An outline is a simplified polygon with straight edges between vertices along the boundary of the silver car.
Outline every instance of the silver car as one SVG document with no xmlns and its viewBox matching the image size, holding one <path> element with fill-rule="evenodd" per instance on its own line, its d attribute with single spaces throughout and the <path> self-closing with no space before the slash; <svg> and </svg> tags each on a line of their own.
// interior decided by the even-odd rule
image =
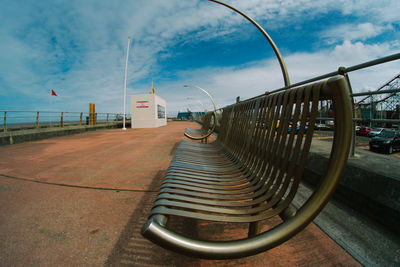
<svg viewBox="0 0 400 267">
<path fill-rule="evenodd" d="M 378 135 L 382 132 L 383 128 L 374 128 L 366 135 L 369 137 L 373 137 Z"/>
</svg>

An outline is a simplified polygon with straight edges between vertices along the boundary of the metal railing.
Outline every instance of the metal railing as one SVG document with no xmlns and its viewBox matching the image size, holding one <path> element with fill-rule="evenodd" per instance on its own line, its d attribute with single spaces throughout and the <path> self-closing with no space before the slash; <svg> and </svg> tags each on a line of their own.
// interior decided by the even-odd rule
<svg viewBox="0 0 400 267">
<path fill-rule="evenodd" d="M 273 93 L 307 84 L 324 79 L 330 78 L 337 75 L 341 75 L 345 77 L 348 83 L 350 90 L 350 96 L 352 100 L 353 107 L 352 109 L 353 125 L 352 142 L 351 155 L 354 156 L 355 144 L 355 129 L 356 123 L 360 124 L 364 124 L 368 123 L 372 126 L 373 123 L 385 123 L 396 124 L 400 131 L 400 119 L 382 119 L 372 118 L 372 113 L 370 118 L 357 118 L 355 115 L 355 103 L 354 98 L 361 96 L 367 96 L 376 94 L 399 93 L 399 88 L 391 90 L 383 90 L 374 92 L 360 93 L 353 94 L 350 78 L 347 73 L 355 71 L 386 63 L 400 59 L 400 53 L 396 53 L 385 57 L 373 60 L 349 67 L 339 67 L 337 71 L 335 71 L 322 75 L 300 82 L 286 86 L 276 90 L 268 91 L 263 94 L 238 102 L 252 101 L 251 100 Z M 328 116 L 323 117 L 320 116 L 317 120 L 324 121 L 329 121 L 333 119 Z M 236 99 L 240 99 L 239 97 Z"/>
<path fill-rule="evenodd" d="M 55 127 L 77 126 L 82 125 L 89 125 L 89 112 L 80 112 L 48 111 L 35 111 L 13 110 L 0 110 L 0 131 L 5 132 L 9 131 Z M 122 122 L 123 117 L 122 113 L 95 113 L 96 124 L 108 124 Z"/>
</svg>

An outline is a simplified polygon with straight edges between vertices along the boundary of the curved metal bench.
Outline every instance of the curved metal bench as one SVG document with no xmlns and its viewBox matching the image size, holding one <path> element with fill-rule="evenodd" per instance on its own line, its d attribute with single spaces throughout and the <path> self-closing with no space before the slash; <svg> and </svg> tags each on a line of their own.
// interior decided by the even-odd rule
<svg viewBox="0 0 400 267">
<path fill-rule="evenodd" d="M 142 235 L 160 246 L 184 254 L 197 257 L 215 259 L 236 258 L 252 255 L 272 248 L 286 241 L 299 232 L 313 220 L 326 204 L 339 181 L 347 161 L 351 138 L 351 104 L 346 80 L 339 75 L 328 80 L 269 94 L 223 108 L 217 140 L 208 144 L 182 141 L 168 170 L 148 221 L 142 229 Z M 320 100 L 331 100 L 335 111 L 335 122 L 334 137 L 328 167 L 319 186 L 304 204 L 299 209 L 294 209 L 291 204 L 303 175 L 318 113 L 318 104 Z M 168 229 L 168 218 L 172 216 L 187 217 L 202 221 L 228 222 L 234 224 L 244 223 L 249 225 L 248 238 L 228 241 L 196 240 Z M 263 222 L 277 216 L 281 218 L 281 224 L 262 232 Z M 290 125 L 299 125 L 299 131 L 288 131 Z"/>
</svg>

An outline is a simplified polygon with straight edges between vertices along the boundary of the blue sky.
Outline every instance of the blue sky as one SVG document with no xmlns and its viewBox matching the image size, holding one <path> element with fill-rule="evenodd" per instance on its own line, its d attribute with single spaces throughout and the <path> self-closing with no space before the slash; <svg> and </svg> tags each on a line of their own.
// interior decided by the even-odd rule
<svg viewBox="0 0 400 267">
<path fill-rule="evenodd" d="M 235 101 L 236 95 L 245 99 L 283 86 L 283 78 L 276 58 L 263 36 L 247 20 L 224 7 L 205 0 L 184 1 L 180 0 L 135 0 L 127 1 L 85 0 L 58 1 L 0 0 L 0 110 L 83 111 L 88 111 L 88 103 L 96 103 L 96 112 L 123 112 L 123 86 L 126 50 L 128 35 L 132 38 L 129 57 L 127 95 L 149 93 L 153 78 L 156 93 L 166 100 L 168 115 L 176 115 L 178 110 L 212 108 L 204 93 L 192 88 L 184 88 L 183 84 L 193 84 L 207 89 L 213 96 L 219 108 Z M 304 0 L 225 0 L 230 4 L 250 15 L 270 34 L 284 57 L 292 83 L 337 70 L 339 66 L 350 66 L 381 57 L 400 52 L 400 0 L 324 0 L 320 1 Z M 373 90 L 400 72 L 400 62 L 393 62 L 350 74 L 354 92 Z M 58 97 L 50 96 L 51 88 L 57 93 Z"/>
</svg>

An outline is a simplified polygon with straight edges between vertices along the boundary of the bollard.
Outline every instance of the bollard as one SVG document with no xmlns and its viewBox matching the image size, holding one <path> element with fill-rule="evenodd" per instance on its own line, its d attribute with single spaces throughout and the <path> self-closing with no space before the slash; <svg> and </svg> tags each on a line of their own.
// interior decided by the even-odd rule
<svg viewBox="0 0 400 267">
<path fill-rule="evenodd" d="M 93 103 L 89 103 L 89 125 L 96 125 L 95 110 L 95 104 Z"/>
<path fill-rule="evenodd" d="M 4 111 L 4 127 L 3 125 L 4 129 L 4 132 L 7 132 L 7 122 L 6 124 L 7 116 L 7 111 Z"/>
</svg>

